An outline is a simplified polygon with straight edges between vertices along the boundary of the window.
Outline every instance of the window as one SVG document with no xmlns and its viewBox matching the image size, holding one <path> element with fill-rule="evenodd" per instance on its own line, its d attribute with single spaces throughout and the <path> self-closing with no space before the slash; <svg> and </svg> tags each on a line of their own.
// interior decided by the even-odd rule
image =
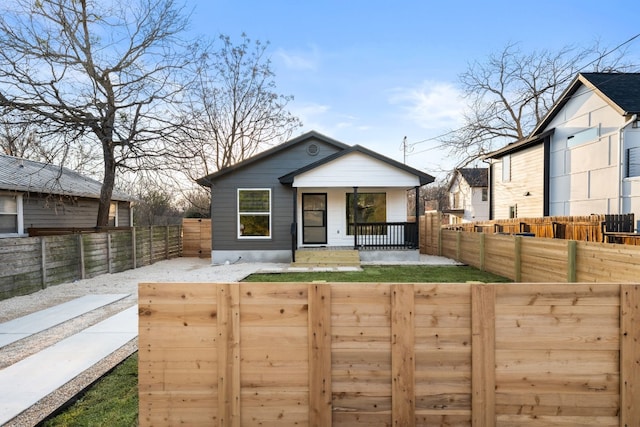
<svg viewBox="0 0 640 427">
<path fill-rule="evenodd" d="M 502 181 L 505 182 L 510 182 L 511 178 L 511 156 L 509 155 L 505 155 L 502 160 Z"/>
<path fill-rule="evenodd" d="M 271 189 L 238 189 L 238 238 L 271 238 Z"/>
<path fill-rule="evenodd" d="M 568 136 L 567 141 L 567 146 L 572 147 L 596 140 L 600 137 L 600 126 L 596 127 L 590 128 L 578 132 L 572 135 Z"/>
<path fill-rule="evenodd" d="M 374 223 L 386 223 L 386 193 L 358 193 L 357 198 L 357 221 L 359 224 Z M 353 235 L 354 211 L 354 193 L 346 193 L 346 213 L 348 228 L 348 235 Z"/>
<path fill-rule="evenodd" d="M 14 195 L 16 194 L 6 195 L 0 194 L 0 235 L 5 234 L 15 235 L 23 233 L 22 202 L 22 195 Z"/>
<path fill-rule="evenodd" d="M 509 207 L 509 218 L 517 218 L 517 205 L 515 205 Z"/>
<path fill-rule="evenodd" d="M 117 227 L 118 225 L 118 202 L 111 202 L 109 210 L 108 226 Z"/>
<path fill-rule="evenodd" d="M 626 154 L 626 177 L 633 177 L 640 176 L 640 147 L 631 148 L 627 149 Z"/>
<path fill-rule="evenodd" d="M 488 201 L 488 188 L 484 187 L 486 188 L 482 188 L 482 196 L 481 200 L 484 201 Z"/>
</svg>

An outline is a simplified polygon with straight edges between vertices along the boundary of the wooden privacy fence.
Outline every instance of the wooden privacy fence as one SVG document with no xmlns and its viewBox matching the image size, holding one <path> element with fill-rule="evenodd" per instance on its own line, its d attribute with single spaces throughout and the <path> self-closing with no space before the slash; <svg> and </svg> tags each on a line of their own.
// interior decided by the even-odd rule
<svg viewBox="0 0 640 427">
<path fill-rule="evenodd" d="M 79 233 L 63 235 L 0 239 L 0 300 L 15 296 L 29 294 L 53 285 L 96 276 L 101 274 L 118 272 L 151 264 L 161 260 L 177 257 L 181 255 L 181 226 L 155 226 L 153 227 L 139 227 L 101 233 Z"/>
<path fill-rule="evenodd" d="M 211 219 L 199 219 L 185 218 L 182 223 L 183 229 L 183 257 L 191 257 L 210 258 L 211 256 L 212 244 L 212 234 Z"/>
<path fill-rule="evenodd" d="M 436 425 L 511 426 L 576 425 L 585 426 L 634 426 L 640 418 L 639 391 L 640 377 L 640 285 L 494 284 L 212 283 L 144 283 L 139 285 L 139 425 L 144 426 L 166 425 L 219 426 L 391 426 Z"/>
<path fill-rule="evenodd" d="M 519 236 L 479 233 L 471 233 L 447 230 L 442 230 L 440 237 L 441 255 L 518 282 L 604 282 L 637 283 L 640 277 L 640 246 L 554 239 L 543 239 Z"/>
</svg>

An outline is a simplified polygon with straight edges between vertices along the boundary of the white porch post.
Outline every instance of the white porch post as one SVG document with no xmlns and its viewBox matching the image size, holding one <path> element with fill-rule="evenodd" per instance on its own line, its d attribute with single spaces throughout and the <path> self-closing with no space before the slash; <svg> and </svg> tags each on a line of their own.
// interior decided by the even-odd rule
<svg viewBox="0 0 640 427">
<path fill-rule="evenodd" d="M 354 185 L 353 206 L 353 212 L 354 234 L 354 249 L 358 250 L 358 223 L 357 219 L 358 205 L 358 187 Z"/>
</svg>

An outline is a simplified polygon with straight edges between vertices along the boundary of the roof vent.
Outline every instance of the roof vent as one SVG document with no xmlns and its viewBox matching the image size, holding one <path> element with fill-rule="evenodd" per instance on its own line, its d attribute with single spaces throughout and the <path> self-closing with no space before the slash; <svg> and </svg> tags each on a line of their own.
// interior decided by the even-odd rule
<svg viewBox="0 0 640 427">
<path fill-rule="evenodd" d="M 307 153 L 312 156 L 314 156 L 318 154 L 319 152 L 319 147 L 315 144 L 311 143 L 313 144 L 311 144 L 307 146 Z"/>
</svg>

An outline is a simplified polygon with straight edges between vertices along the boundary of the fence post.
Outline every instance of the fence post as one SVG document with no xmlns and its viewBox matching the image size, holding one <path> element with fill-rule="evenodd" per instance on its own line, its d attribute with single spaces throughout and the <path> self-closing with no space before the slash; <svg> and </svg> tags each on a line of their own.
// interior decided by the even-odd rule
<svg viewBox="0 0 640 427">
<path fill-rule="evenodd" d="M 438 256 L 442 256 L 443 251 L 442 250 L 442 227 L 439 227 L 438 230 L 438 244 L 437 250 L 436 252 Z"/>
<path fill-rule="evenodd" d="M 108 231 L 106 235 L 107 239 L 107 256 L 108 272 L 110 275 L 113 271 L 112 264 L 112 248 L 111 233 L 109 232 Z"/>
<path fill-rule="evenodd" d="M 640 382 L 640 330 L 637 326 L 640 321 L 640 285 L 621 285 L 620 290 L 620 335 L 620 425 L 627 427 L 635 425 L 640 418 L 640 407 L 637 403 L 640 396 L 638 389 Z"/>
<path fill-rule="evenodd" d="M 136 239 L 136 228 L 132 226 L 131 230 L 132 240 L 132 251 L 133 269 L 136 269 L 137 265 L 137 255 L 136 250 L 137 246 Z"/>
<path fill-rule="evenodd" d="M 81 279 L 85 279 L 85 268 L 84 251 L 84 247 L 82 233 L 78 233 L 77 236 L 79 250 L 80 266 L 80 273 Z"/>
<path fill-rule="evenodd" d="M 576 282 L 577 275 L 576 270 L 576 261 L 577 245 L 577 241 L 573 240 L 569 240 L 567 244 L 568 245 L 567 250 L 568 256 L 567 269 L 568 267 L 567 276 L 567 282 L 572 283 Z"/>
<path fill-rule="evenodd" d="M 308 418 L 309 426 L 323 427 L 331 425 L 332 415 L 332 373 L 331 344 L 332 340 L 331 333 L 331 286 L 325 283 L 321 284 L 316 283 L 308 285 L 308 324 L 309 384 L 309 409 Z"/>
<path fill-rule="evenodd" d="M 485 237 L 486 237 L 485 233 L 480 233 L 479 252 L 479 258 L 480 256 L 479 265 L 479 269 L 482 271 L 486 270 L 485 269 Z"/>
<path fill-rule="evenodd" d="M 154 241 L 153 236 L 153 226 L 149 226 L 149 265 L 151 265 L 154 263 L 153 256 L 153 245 Z"/>
<path fill-rule="evenodd" d="M 490 427 L 495 426 L 496 418 L 495 381 L 495 310 L 496 296 L 495 285 L 479 284 L 471 284 L 472 328 L 472 416 L 472 426 L 477 427 Z"/>
<path fill-rule="evenodd" d="M 391 286 L 391 341 L 392 385 L 392 426 L 415 426 L 415 333 L 414 286 L 410 284 L 400 284 Z"/>
<path fill-rule="evenodd" d="M 239 284 L 224 283 L 217 286 L 217 327 L 218 333 L 217 352 L 218 360 L 217 364 L 218 382 L 218 425 L 234 427 L 240 427 L 241 416 L 240 411 L 240 392 L 241 388 L 240 379 L 240 318 L 239 305 L 240 295 Z"/>
<path fill-rule="evenodd" d="M 514 243 L 514 270 L 515 268 L 514 274 L 515 278 L 514 279 L 515 282 L 521 282 L 521 273 L 522 263 L 521 256 L 522 236 L 515 236 Z"/>
<path fill-rule="evenodd" d="M 456 234 L 456 260 L 459 261 L 460 261 L 461 257 L 461 241 L 462 233 L 461 231 L 457 231 Z"/>
<path fill-rule="evenodd" d="M 165 259 L 169 260 L 169 226 L 168 224 L 165 228 Z"/>
<path fill-rule="evenodd" d="M 41 245 L 41 269 L 42 285 L 42 289 L 46 288 L 47 279 L 46 256 L 46 239 L 45 235 L 40 237 Z"/>
</svg>

